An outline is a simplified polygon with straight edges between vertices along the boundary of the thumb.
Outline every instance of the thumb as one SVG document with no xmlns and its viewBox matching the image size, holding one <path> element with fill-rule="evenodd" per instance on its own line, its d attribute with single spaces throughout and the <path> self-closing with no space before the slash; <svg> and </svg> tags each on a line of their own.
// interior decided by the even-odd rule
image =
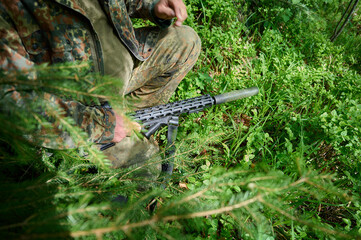
<svg viewBox="0 0 361 240">
<path fill-rule="evenodd" d="M 155 10 L 155 14 L 158 18 L 165 19 L 173 19 L 176 15 L 173 9 L 166 5 L 160 4 L 158 6 L 157 4 L 154 10 Z"/>
<path fill-rule="evenodd" d="M 177 19 L 175 23 L 176 26 L 181 26 L 182 24 L 188 16 L 186 7 L 182 1 L 178 2 L 171 2 L 172 8 L 175 12 L 175 16 Z"/>
</svg>

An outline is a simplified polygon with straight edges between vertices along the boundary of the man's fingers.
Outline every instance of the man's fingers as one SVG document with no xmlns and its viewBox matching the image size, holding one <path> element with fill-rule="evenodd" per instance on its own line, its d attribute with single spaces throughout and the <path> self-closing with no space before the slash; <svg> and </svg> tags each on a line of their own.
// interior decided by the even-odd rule
<svg viewBox="0 0 361 240">
<path fill-rule="evenodd" d="M 168 7 L 167 5 L 158 4 L 160 5 L 156 6 L 156 10 L 157 16 L 158 17 L 162 19 L 172 19 L 177 16 L 176 15 L 173 9 Z"/>
<path fill-rule="evenodd" d="M 140 132 L 141 130 L 141 125 L 139 123 L 132 121 L 130 123 L 130 127 L 129 128 L 135 131 Z"/>
<path fill-rule="evenodd" d="M 116 121 L 116 125 L 114 131 L 114 137 L 112 141 L 113 142 L 119 142 L 124 138 L 127 136 L 130 136 L 133 132 L 134 131 L 140 132 L 141 130 L 141 125 L 138 123 L 133 121 L 124 115 L 123 114 L 119 114 L 119 115 L 115 113 Z"/>
<path fill-rule="evenodd" d="M 177 19 L 175 23 L 176 26 L 181 26 L 182 24 L 188 16 L 186 7 L 182 0 L 178 0 L 170 2 L 172 8 L 173 8 L 175 12 L 175 16 Z"/>
<path fill-rule="evenodd" d="M 175 23 L 176 26 L 181 26 L 184 21 L 188 16 L 186 7 L 182 0 L 160 0 L 155 6 L 155 13 L 158 18 L 165 19 L 172 19 L 176 17 L 177 19 Z"/>
<path fill-rule="evenodd" d="M 141 129 L 141 125 L 138 123 L 132 120 L 127 117 L 123 116 L 123 120 L 124 126 L 126 132 L 126 136 L 130 136 L 133 132 L 134 131 L 140 131 Z"/>
</svg>

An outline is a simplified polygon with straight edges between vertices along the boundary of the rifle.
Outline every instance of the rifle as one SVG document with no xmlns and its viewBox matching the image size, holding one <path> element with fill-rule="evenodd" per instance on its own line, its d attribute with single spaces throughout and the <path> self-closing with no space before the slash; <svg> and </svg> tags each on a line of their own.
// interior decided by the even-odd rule
<svg viewBox="0 0 361 240">
<path fill-rule="evenodd" d="M 170 176 L 173 170 L 173 162 L 175 150 L 173 144 L 176 138 L 179 122 L 179 116 L 182 114 L 188 114 L 202 111 L 206 108 L 216 105 L 240 99 L 253 96 L 259 93 L 258 87 L 252 87 L 246 89 L 238 90 L 214 96 L 206 95 L 201 96 L 166 104 L 139 110 L 136 111 L 130 115 L 134 120 L 140 123 L 143 127 L 142 134 L 149 139 L 160 127 L 167 125 L 168 127 L 167 139 L 168 141 L 167 150 L 168 161 L 162 164 L 162 172 L 166 173 Z M 115 143 L 109 143 L 101 146 L 100 150 L 104 151 L 106 149 L 115 145 Z"/>
</svg>

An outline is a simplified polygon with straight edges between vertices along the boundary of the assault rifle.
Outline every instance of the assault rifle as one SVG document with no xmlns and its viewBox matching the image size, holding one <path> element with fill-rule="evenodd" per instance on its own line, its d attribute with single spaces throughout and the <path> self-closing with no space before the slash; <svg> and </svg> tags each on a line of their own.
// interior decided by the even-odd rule
<svg viewBox="0 0 361 240">
<path fill-rule="evenodd" d="M 168 161 L 162 164 L 162 171 L 170 175 L 172 174 L 173 168 L 173 161 L 175 150 L 173 144 L 176 138 L 179 122 L 179 116 L 182 114 L 188 114 L 202 111 L 206 108 L 216 105 L 240 99 L 252 96 L 258 94 L 259 90 L 257 87 L 253 87 L 245 89 L 238 90 L 214 96 L 206 95 L 166 104 L 139 110 L 129 115 L 143 126 L 142 134 L 149 139 L 160 127 L 167 125 L 168 129 L 167 137 L 168 143 L 168 149 L 167 153 L 168 157 Z M 102 151 L 115 145 L 113 142 L 102 146 L 101 149 Z"/>
</svg>

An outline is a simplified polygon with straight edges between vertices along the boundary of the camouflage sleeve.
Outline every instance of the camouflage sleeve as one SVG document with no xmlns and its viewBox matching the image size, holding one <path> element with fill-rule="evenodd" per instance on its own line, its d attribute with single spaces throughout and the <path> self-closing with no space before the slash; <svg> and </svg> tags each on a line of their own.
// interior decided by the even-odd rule
<svg viewBox="0 0 361 240">
<path fill-rule="evenodd" d="M 48 110 L 60 109 L 65 113 L 65 116 L 71 117 L 74 121 L 76 125 L 80 127 L 86 134 L 86 142 L 103 143 L 110 143 L 114 137 L 114 130 L 116 121 L 114 112 L 110 109 L 99 106 L 87 106 L 75 101 L 66 101 L 54 95 L 45 93 L 40 100 L 45 100 L 47 104 L 47 114 L 53 119 L 58 119 L 54 122 L 52 122 L 52 128 L 46 130 L 46 132 L 39 131 L 38 134 L 34 140 L 38 142 L 44 147 L 55 149 L 60 149 L 75 148 L 84 144 L 83 139 L 76 136 L 77 133 L 70 128 L 63 126 L 67 123 L 60 124 L 58 123 L 62 116 L 53 116 L 58 113 L 53 114 Z M 69 130 L 67 132 L 63 129 Z"/>
<path fill-rule="evenodd" d="M 56 96 L 46 93 L 41 94 L 42 96 L 25 93 L 20 91 L 18 86 L 0 85 L 0 92 L 5 96 L 9 96 L 20 109 L 25 101 L 30 102 L 36 100 L 47 102 L 47 105 L 62 109 L 65 114 L 73 119 L 76 124 L 87 133 L 87 140 L 91 142 L 102 143 L 110 142 L 114 136 L 114 130 L 116 122 L 114 114 L 111 110 L 98 107 L 93 107 L 87 106 L 75 101 L 66 101 Z M 1 14 L 0 17 L 0 61 L 1 71 L 8 76 L 19 71 L 23 73 L 32 68 L 34 64 L 30 59 L 12 22 Z M 62 127 L 58 121 L 52 121 L 52 130 L 44 132 L 41 129 L 29 139 L 43 139 L 39 144 L 45 147 L 61 149 L 77 147 L 79 144 L 71 138 L 69 133 L 63 131 L 64 127 Z M 37 77 L 29 74 L 28 79 L 30 81 Z M 49 114 L 43 109 L 43 115 Z M 53 120 L 53 115 L 48 118 Z M 3 97 L 0 101 L 6 101 Z M 29 73 L 35 71 L 28 71 Z M 5 111 L 5 109 L 0 110 Z"/>
<path fill-rule="evenodd" d="M 127 6 L 127 11 L 130 17 L 132 18 L 136 18 L 151 19 L 151 13 L 152 9 L 154 6 L 159 0 L 125 0 L 126 8 Z"/>
<path fill-rule="evenodd" d="M 11 70 L 24 70 L 29 69 L 33 67 L 34 63 L 30 61 L 27 53 L 16 30 L 1 16 L 0 17 L 0 65 L 2 69 Z"/>
</svg>

